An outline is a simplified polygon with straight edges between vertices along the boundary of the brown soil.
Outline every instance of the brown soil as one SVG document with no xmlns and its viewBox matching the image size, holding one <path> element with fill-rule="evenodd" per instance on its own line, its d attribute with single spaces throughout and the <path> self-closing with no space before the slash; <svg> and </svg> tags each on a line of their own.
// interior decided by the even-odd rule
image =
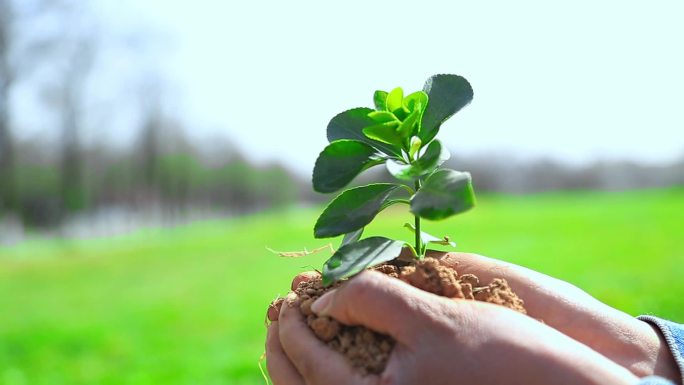
<svg viewBox="0 0 684 385">
<path fill-rule="evenodd" d="M 391 337 L 369 330 L 364 327 L 344 325 L 328 317 L 319 317 L 311 312 L 311 304 L 319 297 L 339 284 L 323 288 L 320 278 L 300 283 L 295 292 L 298 296 L 299 309 L 307 318 L 307 323 L 319 339 L 327 343 L 330 347 L 346 356 L 350 363 L 363 374 L 377 374 L 384 370 L 395 342 Z M 439 259 L 427 258 L 415 264 L 402 267 L 386 264 L 373 269 L 402 280 L 418 288 L 444 297 L 483 301 L 504 306 L 524 314 L 526 313 L 523 302 L 510 288 L 504 279 L 496 278 L 486 285 L 481 285 L 478 278 L 471 274 L 458 275 L 454 269 L 440 264 Z"/>
</svg>

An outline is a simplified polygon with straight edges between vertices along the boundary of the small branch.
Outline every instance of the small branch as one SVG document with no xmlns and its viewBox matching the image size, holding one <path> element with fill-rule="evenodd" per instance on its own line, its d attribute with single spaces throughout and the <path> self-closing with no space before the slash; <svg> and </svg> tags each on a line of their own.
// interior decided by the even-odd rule
<svg viewBox="0 0 684 385">
<path fill-rule="evenodd" d="M 423 258 L 424 254 L 421 236 L 421 224 L 419 215 L 414 215 L 415 237 L 416 252 L 418 253 L 418 258 L 421 259 Z M 415 185 L 415 192 L 419 191 L 420 187 L 420 180 L 416 180 Z"/>
</svg>

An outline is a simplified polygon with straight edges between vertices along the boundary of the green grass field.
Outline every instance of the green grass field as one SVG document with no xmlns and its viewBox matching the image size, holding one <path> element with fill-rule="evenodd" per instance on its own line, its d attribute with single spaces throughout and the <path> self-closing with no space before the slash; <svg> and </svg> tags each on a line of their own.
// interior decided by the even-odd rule
<svg viewBox="0 0 684 385">
<path fill-rule="evenodd" d="M 312 239 L 312 227 L 319 209 L 304 209 L 223 221 L 204 222 L 168 230 L 150 230 L 111 239 L 81 241 L 35 240 L 10 248 L 0 248 L 0 385 L 85 384 L 263 384 L 256 364 L 263 350 L 265 310 L 270 300 L 287 292 L 291 276 L 301 270 L 319 268 L 326 254 L 297 259 L 284 259 L 266 252 L 265 246 L 280 250 L 312 249 L 327 242 Z M 518 263 L 570 281 L 608 303 L 632 314 L 652 313 L 684 322 L 684 189 L 619 193 L 569 193 L 526 196 L 491 196 L 481 198 L 476 210 L 444 222 L 426 224 L 424 229 L 436 235 L 448 235 L 459 244 L 458 250 L 475 252 Z M 404 211 L 396 210 L 381 214 L 378 222 L 367 232 L 411 239 L 411 235 L 400 226 L 411 218 Z"/>
</svg>

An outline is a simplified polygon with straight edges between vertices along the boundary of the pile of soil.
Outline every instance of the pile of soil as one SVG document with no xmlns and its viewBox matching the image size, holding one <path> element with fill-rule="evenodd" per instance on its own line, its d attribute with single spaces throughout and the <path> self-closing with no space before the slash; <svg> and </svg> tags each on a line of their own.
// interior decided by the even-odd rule
<svg viewBox="0 0 684 385">
<path fill-rule="evenodd" d="M 297 305 L 307 318 L 307 323 L 317 337 L 333 349 L 343 354 L 349 360 L 350 364 L 364 374 L 377 374 L 383 372 L 395 343 L 392 337 L 375 332 L 364 327 L 344 325 L 329 317 L 319 317 L 311 312 L 311 304 L 326 292 L 339 285 L 323 287 L 320 277 L 307 281 L 301 282 L 295 291 L 298 297 Z M 458 275 L 455 269 L 441 265 L 437 259 L 427 258 L 409 266 L 396 266 L 388 263 L 372 269 L 404 281 L 418 288 L 444 297 L 483 301 L 503 306 L 525 314 L 524 303 L 510 288 L 504 279 L 496 278 L 486 285 L 481 285 L 478 277 L 472 274 Z"/>
</svg>

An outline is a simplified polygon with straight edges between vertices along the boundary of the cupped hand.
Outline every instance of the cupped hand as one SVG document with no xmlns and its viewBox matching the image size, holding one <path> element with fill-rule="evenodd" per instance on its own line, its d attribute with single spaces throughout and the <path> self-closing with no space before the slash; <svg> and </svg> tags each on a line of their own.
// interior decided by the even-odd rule
<svg viewBox="0 0 684 385">
<path fill-rule="evenodd" d="M 497 277 L 506 279 L 513 290 L 524 300 L 528 315 L 539 320 L 572 338 L 583 343 L 629 370 L 639 377 L 656 375 L 667 378 L 676 383 L 681 381 L 676 364 L 662 336 L 648 324 L 601 302 L 577 287 L 568 283 L 520 266 L 474 254 L 462 253 L 441 254 L 441 263 L 457 270 L 459 274 L 473 273 L 485 282 Z"/>
<path fill-rule="evenodd" d="M 582 290 L 568 283 L 523 267 L 478 255 L 466 253 L 433 254 L 440 259 L 442 264 L 457 270 L 459 274 L 475 274 L 485 283 L 494 278 L 505 278 L 513 290 L 524 300 L 528 315 L 539 320 L 572 338 L 586 345 L 628 369 L 637 376 L 642 377 L 656 375 L 667 378 L 676 383 L 680 383 L 680 376 L 673 358 L 662 336 L 648 324 L 600 302 Z M 310 279 L 318 274 L 314 272 L 304 272 L 293 279 L 292 286 L 294 290 L 300 282 Z M 269 319 L 274 320 L 278 318 L 278 309 L 270 309 Z"/>
<path fill-rule="evenodd" d="M 417 289 L 403 282 L 375 272 L 364 272 L 339 288 L 333 290 L 317 300 L 312 308 L 316 314 L 330 316 L 348 325 L 362 325 L 394 337 L 397 342 L 383 374 L 362 377 L 351 368 L 343 356 L 330 349 L 312 334 L 297 307 L 288 305 L 287 300 L 280 310 L 278 320 L 270 325 L 267 341 L 267 361 L 269 370 L 275 385 L 326 384 L 483 384 L 633 384 L 637 378 L 628 371 L 590 348 L 533 319 L 499 306 L 475 301 L 450 300 Z"/>
</svg>

